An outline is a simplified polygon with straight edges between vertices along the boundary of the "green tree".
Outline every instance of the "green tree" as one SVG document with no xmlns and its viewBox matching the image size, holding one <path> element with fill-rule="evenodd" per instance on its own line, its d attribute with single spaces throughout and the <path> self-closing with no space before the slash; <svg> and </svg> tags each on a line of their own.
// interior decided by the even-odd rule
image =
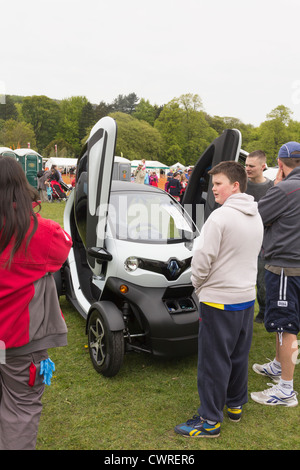
<svg viewBox="0 0 300 470">
<path fill-rule="evenodd" d="M 35 134 L 38 151 L 41 153 L 46 146 L 54 137 L 57 131 L 59 118 L 59 107 L 57 102 L 45 96 L 34 96 L 30 97 L 24 97 L 22 104 L 22 116 L 26 122 L 32 125 Z"/>
<path fill-rule="evenodd" d="M 9 147 L 13 149 L 20 148 L 27 148 L 29 142 L 31 148 L 36 149 L 36 140 L 34 131 L 31 124 L 25 122 L 21 122 L 11 119 L 6 121 L 5 121 L 0 131 L 0 146 L 4 146 Z"/>
<path fill-rule="evenodd" d="M 113 111 L 116 112 L 121 112 L 123 113 L 130 114 L 134 113 L 137 104 L 139 100 L 139 99 L 135 93 L 131 93 L 127 95 L 124 95 L 120 94 L 112 103 Z"/>
<path fill-rule="evenodd" d="M 173 100 L 165 105 L 157 120 L 155 121 L 154 128 L 159 131 L 165 143 L 164 160 L 163 162 L 168 165 L 172 165 L 178 161 L 183 161 L 183 150 L 185 142 L 184 130 L 182 124 L 183 116 L 183 112 L 180 108 L 179 104 Z"/>
<path fill-rule="evenodd" d="M 50 142 L 44 150 L 43 156 L 46 157 L 59 157 L 66 158 L 64 157 L 74 158 L 75 156 L 75 151 L 73 147 L 67 142 L 63 139 L 61 138 L 57 138 Z M 57 148 L 57 153 L 56 151 Z"/>
<path fill-rule="evenodd" d="M 82 117 L 83 110 L 87 109 L 88 101 L 86 97 L 79 96 L 75 96 L 70 98 L 62 100 L 60 103 L 60 113 L 59 128 L 57 133 L 55 137 L 64 139 L 67 142 L 72 146 L 77 154 L 80 152 L 81 146 L 81 136 L 86 132 L 87 126 L 84 130 L 80 128 L 80 121 Z"/>
<path fill-rule="evenodd" d="M 288 140 L 291 141 L 295 141 L 299 142 L 300 140 L 300 122 L 296 121 L 295 121 L 291 119 L 288 124 L 287 128 L 288 136 Z"/>
<path fill-rule="evenodd" d="M 103 101 L 101 101 L 96 107 L 94 112 L 95 116 L 95 123 L 100 119 L 104 117 L 109 115 L 112 111 L 113 113 L 113 106 L 112 104 L 108 104 Z"/>
<path fill-rule="evenodd" d="M 87 129 L 91 127 L 90 126 L 94 124 L 95 120 L 95 110 L 92 104 L 89 101 L 83 106 L 79 120 L 79 136 L 80 142 L 82 139 L 86 134 Z"/>
<path fill-rule="evenodd" d="M 242 136 L 242 148 L 248 151 L 248 148 L 251 142 L 257 138 L 257 133 L 256 129 L 253 125 L 244 123 L 240 120 L 234 117 L 230 117 L 210 116 L 206 114 L 205 117 L 209 125 L 214 129 L 215 129 L 219 136 L 221 135 L 225 129 L 237 129 L 241 132 Z"/>
<path fill-rule="evenodd" d="M 266 152 L 267 158 L 267 164 L 270 166 L 275 165 L 279 149 L 285 142 L 289 141 L 289 132 L 288 127 L 290 123 L 292 113 L 290 109 L 282 105 L 280 105 L 272 110 L 267 116 L 267 120 L 261 123 L 259 127 L 259 131 L 260 137 L 258 143 L 261 149 Z"/>
<path fill-rule="evenodd" d="M 140 120 L 143 120 L 147 122 L 151 125 L 154 126 L 155 119 L 158 117 L 158 107 L 150 104 L 149 100 L 145 100 L 143 97 L 137 105 L 133 114 L 131 115 L 136 118 Z"/>
<path fill-rule="evenodd" d="M 160 131 L 165 143 L 165 162 L 171 165 L 179 161 L 183 164 L 187 165 L 194 164 L 206 148 L 218 134 L 208 123 L 202 110 L 202 102 L 199 95 L 185 94 L 170 101 L 163 109 L 155 123 L 155 127 Z"/>
<path fill-rule="evenodd" d="M 0 119 L 7 120 L 12 119 L 17 120 L 18 114 L 14 101 L 10 95 L 6 95 L 4 103 L 0 103 Z"/>
</svg>

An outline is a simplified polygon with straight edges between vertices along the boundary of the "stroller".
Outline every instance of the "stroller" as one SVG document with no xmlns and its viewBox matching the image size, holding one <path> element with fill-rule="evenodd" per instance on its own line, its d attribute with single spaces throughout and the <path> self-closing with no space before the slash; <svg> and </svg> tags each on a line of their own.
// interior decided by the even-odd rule
<svg viewBox="0 0 300 470">
<path fill-rule="evenodd" d="M 70 189 L 63 183 L 55 180 L 50 181 L 50 182 L 52 190 L 52 200 L 56 200 L 60 202 L 62 200 L 66 201 L 67 199 L 67 195 L 65 191 L 66 189 Z"/>
</svg>

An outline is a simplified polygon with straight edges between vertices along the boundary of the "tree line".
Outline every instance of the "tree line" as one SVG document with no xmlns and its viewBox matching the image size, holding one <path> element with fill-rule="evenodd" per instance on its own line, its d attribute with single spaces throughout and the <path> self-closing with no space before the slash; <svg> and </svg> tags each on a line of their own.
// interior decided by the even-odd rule
<svg viewBox="0 0 300 470">
<path fill-rule="evenodd" d="M 4 103 L 0 104 L 0 145 L 12 148 L 25 148 L 29 145 L 45 157 L 57 156 L 62 157 L 77 157 L 93 125 L 101 118 L 108 115 L 117 120 L 118 132 L 116 154 L 132 160 L 136 159 L 157 160 L 169 165 L 179 162 L 186 165 L 193 165 L 211 142 L 227 128 L 239 129 L 242 134 L 242 148 L 249 152 L 259 149 L 266 153 L 268 166 L 275 166 L 278 150 L 282 144 L 291 140 L 300 141 L 300 122 L 293 120 L 291 110 L 282 104 L 278 106 L 270 112 L 259 126 L 244 123 L 235 117 L 212 116 L 205 112 L 200 96 L 196 94 L 184 94 L 161 106 L 153 105 L 147 100 L 138 98 L 134 92 L 127 95 L 119 95 L 111 104 L 101 101 L 98 105 L 90 103 L 86 97 L 76 96 L 61 100 L 55 100 L 45 96 L 28 96 L 6 95 Z"/>
</svg>

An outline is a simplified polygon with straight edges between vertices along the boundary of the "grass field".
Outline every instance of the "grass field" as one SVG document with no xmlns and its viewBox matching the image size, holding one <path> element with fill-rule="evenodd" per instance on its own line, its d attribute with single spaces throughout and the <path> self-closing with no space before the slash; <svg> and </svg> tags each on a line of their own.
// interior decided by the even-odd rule
<svg viewBox="0 0 300 470">
<path fill-rule="evenodd" d="M 159 360 L 147 355 L 132 353 L 126 355 L 122 369 L 116 377 L 108 379 L 96 373 L 91 364 L 87 347 L 87 338 L 85 334 L 85 322 L 76 312 L 64 297 L 60 297 L 61 305 L 69 330 L 67 347 L 49 350 L 50 357 L 55 362 L 56 368 L 51 386 L 46 388 L 43 398 L 43 409 L 38 436 L 37 449 L 52 450 L 171 450 L 176 451 L 221 450 L 299 450 L 299 407 L 289 409 L 263 406 L 253 402 L 250 398 L 248 404 L 244 406 L 244 413 L 240 423 L 231 423 L 225 414 L 219 439 L 185 439 L 174 433 L 174 426 L 193 416 L 197 411 L 199 404 L 196 381 L 197 367 L 197 356 L 176 360 Z M 266 389 L 268 380 L 254 373 L 251 366 L 255 362 L 266 362 L 268 358 L 273 358 L 275 337 L 266 332 L 263 325 L 254 323 L 254 333 L 249 365 L 249 392 Z M 43 204 L 41 215 L 56 220 L 62 225 L 64 203 Z M 299 364 L 296 368 L 294 384 L 296 391 L 299 387 Z"/>
</svg>

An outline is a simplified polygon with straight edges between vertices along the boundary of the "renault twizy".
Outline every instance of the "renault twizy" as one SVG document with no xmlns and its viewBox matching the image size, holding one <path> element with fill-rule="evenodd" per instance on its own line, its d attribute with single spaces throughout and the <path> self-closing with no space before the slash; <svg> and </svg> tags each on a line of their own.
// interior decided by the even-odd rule
<svg viewBox="0 0 300 470">
<path fill-rule="evenodd" d="M 89 352 L 92 363 L 97 372 L 110 377 L 118 373 L 122 365 L 125 353 L 129 351 L 143 352 L 163 357 L 173 357 L 194 354 L 197 350 L 198 322 L 198 302 L 191 284 L 191 262 L 194 244 L 205 218 L 205 211 L 213 210 L 209 196 L 209 180 L 206 175 L 208 167 L 224 158 L 224 149 L 228 158 L 238 159 L 240 145 L 240 134 L 236 131 L 229 131 L 213 144 L 208 156 L 203 155 L 202 165 L 197 165 L 185 196 L 186 209 L 164 191 L 155 187 L 128 182 L 112 180 L 117 130 L 116 121 L 106 116 L 94 126 L 78 160 L 76 179 L 76 184 L 67 201 L 64 216 L 64 228 L 72 236 L 73 245 L 67 261 L 61 271 L 63 291 L 76 310 L 85 318 Z M 199 198 L 199 187 L 208 193 L 207 199 Z M 228 145 L 232 148 L 228 154 Z"/>
</svg>

